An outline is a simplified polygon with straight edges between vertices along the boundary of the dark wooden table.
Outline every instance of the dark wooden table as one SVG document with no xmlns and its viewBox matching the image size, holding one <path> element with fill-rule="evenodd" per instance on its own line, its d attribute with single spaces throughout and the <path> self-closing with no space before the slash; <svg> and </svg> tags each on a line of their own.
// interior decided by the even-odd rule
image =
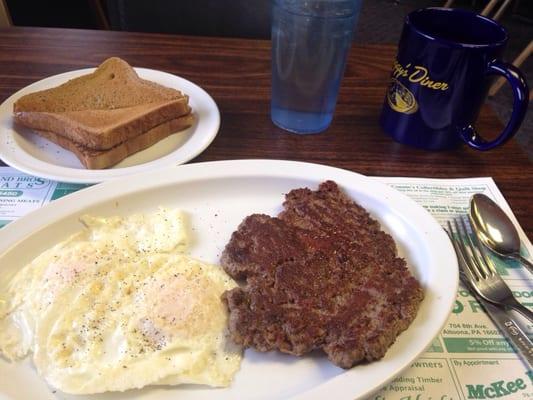
<svg viewBox="0 0 533 400">
<path fill-rule="evenodd" d="M 193 161 L 253 158 L 286 159 L 328 164 L 372 176 L 393 176 L 449 178 L 492 176 L 505 196 L 529 238 L 533 237 L 533 164 L 516 142 L 511 141 L 502 147 L 489 152 L 479 152 L 464 146 L 454 151 L 430 152 L 412 148 L 394 142 L 379 128 L 378 119 L 395 52 L 395 45 L 360 45 L 352 47 L 333 123 L 326 132 L 318 135 L 301 136 L 287 133 L 272 124 L 269 116 L 270 98 L 270 41 L 210 38 L 103 31 L 27 28 L 0 29 L 0 101 L 24 86 L 48 76 L 71 70 L 97 65 L 109 56 L 120 56 L 132 65 L 162 70 L 179 75 L 200 85 L 212 95 L 220 109 L 222 122 L 219 134 L 209 148 Z M 479 131 L 487 134 L 500 130 L 501 124 L 490 108 L 484 107 L 477 123 Z"/>
</svg>

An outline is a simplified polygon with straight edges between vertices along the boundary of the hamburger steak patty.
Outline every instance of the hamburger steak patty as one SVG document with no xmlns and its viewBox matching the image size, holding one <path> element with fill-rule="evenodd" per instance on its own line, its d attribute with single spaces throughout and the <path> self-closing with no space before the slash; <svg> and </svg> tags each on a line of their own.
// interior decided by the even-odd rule
<svg viewBox="0 0 533 400">
<path fill-rule="evenodd" d="M 285 196 L 284 209 L 278 217 L 256 214 L 246 217 L 232 236 L 222 255 L 222 267 L 235 279 L 244 281 L 242 285 L 224 293 L 223 297 L 229 308 L 229 328 L 233 341 L 246 347 L 252 347 L 260 351 L 278 350 L 300 356 L 314 349 L 322 349 L 333 363 L 346 369 L 364 360 L 372 361 L 381 358 L 399 335 L 414 319 L 423 296 L 423 292 L 417 280 L 410 274 L 403 259 L 397 257 L 395 244 L 391 236 L 380 230 L 380 225 L 362 208 L 341 192 L 334 181 L 325 181 L 314 192 L 306 188 L 293 190 Z"/>
</svg>

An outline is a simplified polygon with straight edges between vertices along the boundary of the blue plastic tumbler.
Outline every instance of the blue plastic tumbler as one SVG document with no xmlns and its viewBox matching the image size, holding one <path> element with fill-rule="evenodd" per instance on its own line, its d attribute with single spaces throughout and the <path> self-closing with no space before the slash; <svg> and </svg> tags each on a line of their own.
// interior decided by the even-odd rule
<svg viewBox="0 0 533 400">
<path fill-rule="evenodd" d="M 331 124 L 337 97 L 362 0 L 273 0 L 272 31 L 272 83 L 271 116 L 273 122 L 278 126 L 289 131 L 302 134 L 322 132 Z"/>
</svg>

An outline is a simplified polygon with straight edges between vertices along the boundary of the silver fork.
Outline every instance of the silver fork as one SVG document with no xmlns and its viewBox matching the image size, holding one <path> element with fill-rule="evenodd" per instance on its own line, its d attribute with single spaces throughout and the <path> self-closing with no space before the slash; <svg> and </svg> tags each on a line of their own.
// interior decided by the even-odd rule
<svg viewBox="0 0 533 400">
<path fill-rule="evenodd" d="M 476 293 L 487 301 L 494 304 L 511 308 L 519 312 L 533 323 L 533 313 L 528 309 L 516 300 L 510 289 L 495 269 L 491 261 L 485 255 L 475 237 L 476 244 L 472 239 L 463 218 L 458 218 L 453 220 L 455 232 L 449 220 L 447 223 L 448 228 L 447 232 L 451 240 L 457 254 L 461 256 L 465 264 L 464 272 Z"/>
</svg>

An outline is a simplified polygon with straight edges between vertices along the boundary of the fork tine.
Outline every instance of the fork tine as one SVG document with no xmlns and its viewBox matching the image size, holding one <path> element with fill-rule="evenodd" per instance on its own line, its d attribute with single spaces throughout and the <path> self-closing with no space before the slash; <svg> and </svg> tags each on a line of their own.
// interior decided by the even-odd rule
<svg viewBox="0 0 533 400">
<path fill-rule="evenodd" d="M 488 269 L 489 269 L 491 275 L 499 274 L 498 273 L 492 261 L 486 255 L 482 247 L 478 246 L 479 251 L 480 255 Z"/>
<path fill-rule="evenodd" d="M 491 259 L 487 257 L 485 251 L 484 252 L 484 247 L 479 240 L 479 238 L 474 234 L 475 245 L 476 249 L 478 249 L 479 254 L 482 260 L 487 267 L 489 271 L 489 275 L 494 275 L 498 273 Z"/>
<path fill-rule="evenodd" d="M 454 218 L 453 221 L 455 229 L 456 230 L 458 239 L 456 241 L 457 246 L 459 249 L 465 262 L 465 264 L 469 270 L 475 281 L 483 278 L 483 274 L 479 270 L 477 266 L 473 261 L 471 254 L 471 249 L 467 248 L 465 244 L 465 235 L 462 231 L 456 218 Z"/>
<path fill-rule="evenodd" d="M 465 272 L 467 273 L 469 277 L 472 281 L 476 281 L 480 279 L 478 272 L 475 267 L 470 260 L 470 258 L 464 245 L 462 235 L 456 220 L 454 218 L 453 222 L 457 233 L 457 238 L 453 237 L 454 231 L 450 222 L 451 221 L 447 221 L 448 228 L 450 232 L 448 233 L 456 252 L 463 262 Z"/>
<path fill-rule="evenodd" d="M 473 285 L 473 282 L 475 282 L 476 278 L 472 273 L 464 256 L 462 251 L 459 246 L 457 239 L 453 237 L 453 230 L 450 222 L 447 220 L 448 229 L 444 228 L 445 231 L 448 235 L 453 246 L 459 262 L 460 270 L 460 274 L 467 282 L 468 286 L 473 287 L 476 292 L 478 292 L 477 286 Z"/>
<path fill-rule="evenodd" d="M 488 276 L 485 270 L 480 264 L 476 258 L 475 250 L 470 239 L 470 235 L 468 233 L 468 229 L 465 224 L 463 219 L 460 217 L 456 217 L 455 221 L 457 228 L 460 232 L 463 247 L 464 245 L 465 252 L 468 256 L 468 261 L 475 273 L 478 279 L 484 279 Z"/>
<path fill-rule="evenodd" d="M 466 240 L 470 248 L 473 260 L 473 261 L 482 273 L 483 277 L 485 278 L 493 275 L 493 271 L 490 267 L 485 256 L 481 252 L 480 248 L 473 242 L 471 235 L 469 235 L 466 224 L 463 218 L 461 218 L 461 223 L 465 233 Z"/>
</svg>

